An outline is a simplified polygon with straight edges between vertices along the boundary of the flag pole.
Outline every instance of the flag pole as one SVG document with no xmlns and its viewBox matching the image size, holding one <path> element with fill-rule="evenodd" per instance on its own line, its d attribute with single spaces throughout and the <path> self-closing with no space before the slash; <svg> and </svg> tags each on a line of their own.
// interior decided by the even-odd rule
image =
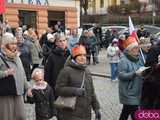
<svg viewBox="0 0 160 120">
<path fill-rule="evenodd" d="M 4 24 L 5 20 L 5 16 L 3 12 L 2 15 L 2 20 L 3 18 L 2 23 L 2 37 L 5 32 Z"/>
<path fill-rule="evenodd" d="M 133 34 L 133 30 L 134 32 L 134 34 L 138 43 L 140 43 L 140 41 L 137 35 L 137 31 L 136 33 L 135 31 L 130 15 L 129 18 L 129 29 L 130 35 Z M 144 53 L 143 55 L 142 48 L 140 48 L 140 54 L 142 57 L 142 59 L 145 65 L 146 60 L 145 62 L 145 60 Z"/>
<path fill-rule="evenodd" d="M 140 53 L 142 57 L 144 63 L 145 65 L 146 61 L 144 55 L 142 51 L 142 48 L 140 46 Z M 140 44 L 140 41 L 136 33 L 136 38 Z"/>
</svg>

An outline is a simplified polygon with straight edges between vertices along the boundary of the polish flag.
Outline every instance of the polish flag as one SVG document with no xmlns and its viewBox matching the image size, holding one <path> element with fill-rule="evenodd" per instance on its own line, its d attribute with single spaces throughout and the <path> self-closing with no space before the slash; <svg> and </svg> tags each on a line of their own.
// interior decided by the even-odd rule
<svg viewBox="0 0 160 120">
<path fill-rule="evenodd" d="M 137 41 L 137 43 L 139 43 L 139 39 L 137 35 L 137 33 L 133 25 L 133 23 L 130 16 L 129 17 L 129 30 L 130 36 L 135 38 Z M 145 65 L 146 60 L 145 62 L 145 60 L 144 55 L 141 48 L 140 49 L 140 53 L 142 57 L 142 59 Z"/>
<path fill-rule="evenodd" d="M 138 42 L 137 35 L 137 34 L 132 21 L 130 15 L 129 17 L 129 30 L 130 36 L 135 37 Z"/>
<path fill-rule="evenodd" d="M 4 13 L 6 9 L 5 4 L 5 0 L 0 0 L 0 14 L 3 14 Z"/>
</svg>

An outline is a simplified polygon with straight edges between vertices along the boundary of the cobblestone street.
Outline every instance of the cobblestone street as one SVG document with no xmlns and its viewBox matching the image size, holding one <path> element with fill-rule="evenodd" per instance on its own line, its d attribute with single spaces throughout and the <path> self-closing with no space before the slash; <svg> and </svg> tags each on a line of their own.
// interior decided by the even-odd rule
<svg viewBox="0 0 160 120">
<path fill-rule="evenodd" d="M 101 105 L 102 119 L 103 120 L 118 120 L 119 115 L 121 110 L 121 105 L 119 104 L 118 95 L 118 91 L 117 86 L 118 88 L 118 82 L 111 82 L 109 78 L 99 77 L 95 77 L 94 75 L 94 84 L 98 99 L 99 99 Z M 96 65 L 90 65 L 89 68 L 92 72 L 102 74 L 108 75 L 110 70 L 109 64 L 107 63 L 106 56 L 106 50 L 102 50 L 100 53 L 100 63 Z M 32 105 L 26 104 L 26 111 L 28 120 L 34 120 L 34 106 Z M 93 115 L 93 120 L 94 118 L 94 113 Z M 57 120 L 53 118 L 52 120 Z"/>
</svg>

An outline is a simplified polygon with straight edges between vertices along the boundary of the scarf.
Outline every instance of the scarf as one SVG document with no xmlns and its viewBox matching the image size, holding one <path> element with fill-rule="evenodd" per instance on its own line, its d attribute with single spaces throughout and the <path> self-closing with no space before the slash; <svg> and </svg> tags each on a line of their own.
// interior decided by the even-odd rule
<svg viewBox="0 0 160 120">
<path fill-rule="evenodd" d="M 34 82 L 33 87 L 33 89 L 39 90 L 40 89 L 41 90 L 46 89 L 47 85 L 47 82 L 43 81 L 36 81 L 38 82 Z"/>
<path fill-rule="evenodd" d="M 134 57 L 130 55 L 126 52 L 124 52 L 124 54 L 130 61 L 135 62 L 135 63 L 139 61 L 139 57 L 137 56 L 138 57 Z"/>
</svg>

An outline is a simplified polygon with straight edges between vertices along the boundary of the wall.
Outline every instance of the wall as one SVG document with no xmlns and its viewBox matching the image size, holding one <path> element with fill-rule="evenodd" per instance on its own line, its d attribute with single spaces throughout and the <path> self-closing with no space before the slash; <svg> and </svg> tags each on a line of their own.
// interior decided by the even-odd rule
<svg viewBox="0 0 160 120">
<path fill-rule="evenodd" d="M 18 11 L 19 10 L 36 11 L 37 13 L 37 29 L 39 34 L 42 34 L 44 31 L 48 26 L 48 10 L 51 11 L 64 11 L 65 13 L 65 24 L 67 28 L 74 28 L 79 27 L 79 23 L 78 20 L 80 19 L 76 17 L 78 17 L 77 10 L 75 7 L 70 7 L 54 6 L 46 6 L 48 7 L 44 6 L 33 5 L 21 4 L 7 4 L 6 8 L 5 19 L 7 19 L 10 25 L 15 28 L 19 26 L 19 22 Z"/>
</svg>

